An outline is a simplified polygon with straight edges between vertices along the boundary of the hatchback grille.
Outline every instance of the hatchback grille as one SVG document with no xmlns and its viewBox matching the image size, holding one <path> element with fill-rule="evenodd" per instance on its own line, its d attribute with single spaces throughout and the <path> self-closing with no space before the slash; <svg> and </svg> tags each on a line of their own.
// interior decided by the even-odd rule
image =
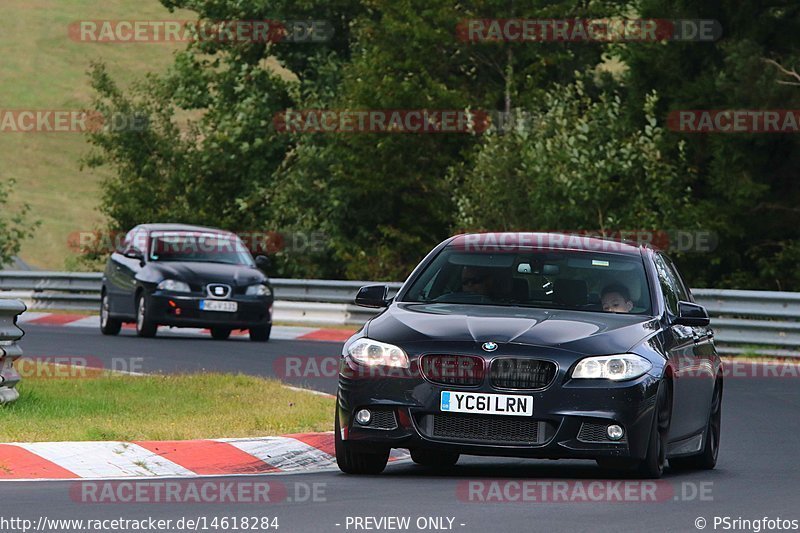
<svg viewBox="0 0 800 533">
<path fill-rule="evenodd" d="M 555 376 L 557 367 L 554 362 L 522 358 L 508 358 L 504 357 L 496 359 L 492 362 L 490 372 L 491 382 L 494 387 L 513 389 L 538 389 L 543 388 L 550 384 Z"/>
<path fill-rule="evenodd" d="M 526 417 L 509 416 L 505 417 L 465 414 L 448 414 L 440 414 L 426 415 L 420 418 L 420 430 L 429 437 L 445 440 L 494 443 L 501 444 L 542 444 L 548 441 L 554 433 L 554 426 L 547 422 Z"/>
<path fill-rule="evenodd" d="M 455 355 L 426 355 L 421 358 L 421 369 L 424 376 L 430 381 L 442 384 L 472 386 L 482 383 L 484 375 L 484 360 L 477 356 Z"/>
<path fill-rule="evenodd" d="M 206 287 L 207 296 L 211 298 L 224 299 L 229 298 L 232 292 L 232 288 L 230 285 L 218 283 L 210 283 Z"/>
</svg>

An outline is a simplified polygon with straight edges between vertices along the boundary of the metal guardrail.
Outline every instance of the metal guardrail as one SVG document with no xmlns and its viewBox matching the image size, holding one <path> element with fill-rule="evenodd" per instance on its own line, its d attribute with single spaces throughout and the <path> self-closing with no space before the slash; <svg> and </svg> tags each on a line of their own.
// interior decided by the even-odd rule
<svg viewBox="0 0 800 533">
<path fill-rule="evenodd" d="M 17 342 L 23 335 L 23 331 L 16 326 L 16 317 L 27 309 L 22 301 L 0 299 L 0 404 L 12 402 L 20 396 L 15 387 L 21 378 L 12 365 L 22 355 L 22 351 Z"/>
<path fill-rule="evenodd" d="M 697 302 L 706 307 L 712 319 L 711 325 L 715 332 L 715 340 L 725 353 L 735 354 L 753 352 L 765 355 L 800 357 L 800 293 L 768 291 L 693 289 L 692 292 Z"/>
<path fill-rule="evenodd" d="M 800 357 L 800 293 L 738 290 L 693 289 L 697 301 L 709 310 L 717 343 L 723 352 L 732 354 L 752 352 L 768 355 Z M 378 311 L 352 305 L 353 299 L 358 288 L 364 285 L 381 282 L 288 279 L 274 278 L 272 282 L 276 294 L 275 321 L 326 324 L 361 324 Z M 98 308 L 102 273 L 79 273 L 24 271 L 0 271 L 0 298 L 7 297 L 23 299 L 33 309 L 94 310 Z M 390 295 L 394 295 L 402 284 L 389 282 Z"/>
</svg>

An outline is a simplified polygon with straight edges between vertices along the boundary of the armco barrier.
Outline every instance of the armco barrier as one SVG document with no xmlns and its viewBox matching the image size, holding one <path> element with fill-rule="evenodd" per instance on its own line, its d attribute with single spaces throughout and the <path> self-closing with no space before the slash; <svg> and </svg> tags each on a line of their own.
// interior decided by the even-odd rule
<svg viewBox="0 0 800 533">
<path fill-rule="evenodd" d="M 800 293 L 768 291 L 693 289 L 692 292 L 697 302 L 705 306 L 712 318 L 711 325 L 715 332 L 715 339 L 723 352 L 732 354 L 754 352 L 765 355 L 800 357 Z"/>
<path fill-rule="evenodd" d="M 693 289 L 697 301 L 708 309 L 718 344 L 724 353 L 735 354 L 750 351 L 768 355 L 800 357 L 800 293 L 734 290 Z M 275 321 L 317 324 L 361 324 L 378 311 L 353 305 L 353 299 L 358 288 L 364 285 L 379 282 L 289 279 L 276 278 L 271 280 L 276 294 Z M 99 305 L 99 295 L 102 275 L 98 273 L 78 273 L 23 271 L 0 271 L 0 298 L 20 298 L 32 309 L 96 310 Z M 391 296 L 400 288 L 401 282 L 388 283 Z"/>
<path fill-rule="evenodd" d="M 25 311 L 26 307 L 22 301 L 0 299 L 0 404 L 15 401 L 19 396 L 16 386 L 20 379 L 19 374 L 14 370 L 13 362 L 23 354 L 17 342 L 24 333 L 16 326 L 16 317 Z"/>
</svg>

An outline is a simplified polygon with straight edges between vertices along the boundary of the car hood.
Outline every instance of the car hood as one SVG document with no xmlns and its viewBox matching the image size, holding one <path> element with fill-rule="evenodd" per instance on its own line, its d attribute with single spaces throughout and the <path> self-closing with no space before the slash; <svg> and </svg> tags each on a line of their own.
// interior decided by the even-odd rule
<svg viewBox="0 0 800 533">
<path fill-rule="evenodd" d="M 186 262 L 150 262 L 147 267 L 158 277 L 165 279 L 169 278 L 184 281 L 190 284 L 223 283 L 235 286 L 244 286 L 266 281 L 266 277 L 263 273 L 255 268 L 244 265 L 237 265 L 218 263 Z"/>
<path fill-rule="evenodd" d="M 650 316 L 498 306 L 480 306 L 457 304 L 395 303 L 369 323 L 366 331 L 367 337 L 396 344 L 420 343 L 441 341 L 482 343 L 488 341 L 565 349 L 582 354 L 601 354 L 624 353 L 659 329 L 658 320 Z"/>
</svg>

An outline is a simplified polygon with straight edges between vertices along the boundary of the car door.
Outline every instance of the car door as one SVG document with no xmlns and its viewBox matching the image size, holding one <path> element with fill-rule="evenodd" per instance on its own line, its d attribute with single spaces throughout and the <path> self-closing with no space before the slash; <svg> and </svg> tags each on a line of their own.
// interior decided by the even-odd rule
<svg viewBox="0 0 800 533">
<path fill-rule="evenodd" d="M 120 253 L 114 255 L 116 270 L 114 274 L 118 292 L 117 313 L 131 317 L 135 316 L 136 304 L 135 300 L 136 276 L 143 268 L 147 250 L 147 229 L 136 227 L 129 233 L 130 239 L 126 238 L 125 249 Z"/>
<path fill-rule="evenodd" d="M 659 283 L 667 314 L 668 325 L 665 329 L 665 346 L 669 359 L 669 364 L 673 371 L 673 409 L 669 436 L 668 440 L 673 441 L 689 436 L 698 429 L 695 417 L 692 411 L 696 410 L 694 393 L 696 369 L 695 342 L 692 328 L 673 323 L 678 313 L 679 294 L 675 279 L 664 257 L 660 254 L 654 254 L 653 258 Z"/>
<path fill-rule="evenodd" d="M 124 286 L 125 284 L 121 274 L 123 268 L 124 252 L 130 245 L 135 228 L 127 233 L 121 243 L 119 243 L 107 262 L 104 274 L 104 285 L 108 299 L 110 312 L 115 315 L 123 314 L 124 305 L 123 301 L 125 293 Z"/>
<path fill-rule="evenodd" d="M 716 354 L 713 342 L 713 332 L 709 326 L 691 326 L 693 341 L 693 359 L 692 363 L 694 367 L 692 385 L 690 392 L 693 404 L 690 415 L 694 420 L 694 424 L 704 428 L 707 421 L 708 408 L 712 399 L 716 370 L 715 366 Z M 693 297 L 674 264 L 668 257 L 664 256 L 668 271 L 674 281 L 679 301 L 695 302 Z"/>
</svg>

